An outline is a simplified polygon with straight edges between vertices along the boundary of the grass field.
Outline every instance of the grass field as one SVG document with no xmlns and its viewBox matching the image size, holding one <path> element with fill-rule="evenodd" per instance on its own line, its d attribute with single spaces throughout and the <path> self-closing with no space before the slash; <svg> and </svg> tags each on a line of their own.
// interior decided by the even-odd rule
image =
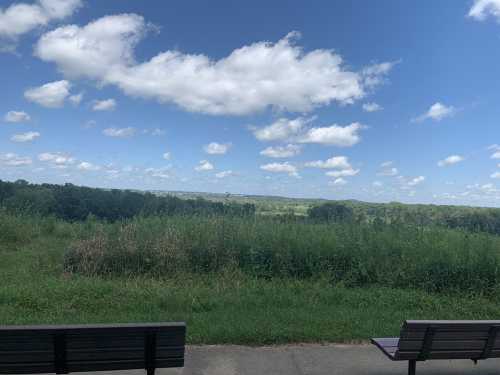
<svg viewBox="0 0 500 375">
<path fill-rule="evenodd" d="M 50 219 L 8 216 L 3 215 L 0 222 L 0 324 L 82 323 L 101 322 L 127 322 L 184 320 L 188 325 L 188 341 L 193 344 L 270 344 L 296 342 L 345 342 L 363 340 L 376 336 L 397 334 L 400 322 L 405 319 L 497 319 L 500 304 L 496 291 L 484 298 L 473 292 L 461 296 L 455 292 L 438 294 L 415 289 L 402 289 L 373 285 L 362 287 L 347 287 L 342 283 L 333 284 L 327 277 L 300 278 L 282 277 L 278 278 L 258 277 L 236 268 L 225 268 L 216 273 L 196 274 L 183 271 L 164 279 L 153 275 L 127 276 L 87 276 L 76 273 L 68 273 L 63 267 L 66 250 L 95 230 L 95 223 L 70 224 Z"/>
</svg>

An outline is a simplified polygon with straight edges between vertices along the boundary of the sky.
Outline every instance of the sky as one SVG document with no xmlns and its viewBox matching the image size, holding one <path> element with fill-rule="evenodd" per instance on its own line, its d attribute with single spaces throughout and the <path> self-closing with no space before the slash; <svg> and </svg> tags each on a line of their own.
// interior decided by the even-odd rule
<svg viewBox="0 0 500 375">
<path fill-rule="evenodd" d="M 174 0 L 166 2 L 130 0 L 113 1 L 81 0 L 0 0 L 0 180 L 24 179 L 36 183 L 66 183 L 107 188 L 273 195 L 310 198 L 355 199 L 366 201 L 500 206 L 500 87 L 500 0 L 320 1 L 309 2 L 286 0 L 245 2 Z"/>
</svg>

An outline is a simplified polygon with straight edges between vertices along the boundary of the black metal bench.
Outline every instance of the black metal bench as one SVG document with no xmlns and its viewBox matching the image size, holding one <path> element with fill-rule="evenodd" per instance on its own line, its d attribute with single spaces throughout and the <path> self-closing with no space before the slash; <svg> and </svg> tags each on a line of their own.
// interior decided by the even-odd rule
<svg viewBox="0 0 500 375">
<path fill-rule="evenodd" d="M 483 359 L 500 357 L 500 321 L 429 321 L 407 320 L 402 326 L 399 338 L 374 338 L 370 341 L 379 348 L 390 359 L 396 361 L 409 361 L 408 375 L 415 375 L 417 361 L 440 359 L 470 359 L 476 362 Z"/>
<path fill-rule="evenodd" d="M 154 323 L 150 324 L 79 325 L 59 326 L 0 326 L 0 374 L 24 374 L 47 373 L 66 374 L 71 372 L 137 369 L 145 369 L 148 375 L 153 375 L 156 368 L 184 367 L 185 336 L 186 328 L 184 323 Z"/>
</svg>

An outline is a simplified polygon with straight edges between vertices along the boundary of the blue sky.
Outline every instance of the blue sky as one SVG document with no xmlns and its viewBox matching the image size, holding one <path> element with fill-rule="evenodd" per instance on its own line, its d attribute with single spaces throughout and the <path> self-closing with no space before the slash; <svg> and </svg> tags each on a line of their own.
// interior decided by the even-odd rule
<svg viewBox="0 0 500 375">
<path fill-rule="evenodd" d="M 428 1 L 312 1 L 234 2 L 168 1 L 27 0 L 23 2 L 0 1 L 0 179 L 11 180 L 22 178 L 34 182 L 70 183 L 102 187 L 220 192 L 384 201 L 500 206 L 500 130 L 500 0 Z"/>
</svg>

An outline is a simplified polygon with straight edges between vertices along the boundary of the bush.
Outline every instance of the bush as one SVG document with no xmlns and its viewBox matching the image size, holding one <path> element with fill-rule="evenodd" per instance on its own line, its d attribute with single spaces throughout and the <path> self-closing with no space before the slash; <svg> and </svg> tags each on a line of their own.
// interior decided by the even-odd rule
<svg viewBox="0 0 500 375">
<path fill-rule="evenodd" d="M 229 269 L 236 269 L 251 276 L 267 278 L 329 278 L 333 284 L 341 283 L 348 286 L 384 285 L 392 287 L 415 288 L 433 292 L 468 291 L 488 294 L 500 285 L 500 238 L 491 235 L 431 227 L 421 228 L 392 224 L 318 224 L 303 222 L 290 222 L 269 218 L 185 217 L 164 217 L 136 218 L 125 222 L 96 226 L 70 247 L 66 253 L 65 266 L 68 271 L 92 275 L 152 275 L 156 277 L 169 277 L 179 274 L 219 273 Z"/>
</svg>

